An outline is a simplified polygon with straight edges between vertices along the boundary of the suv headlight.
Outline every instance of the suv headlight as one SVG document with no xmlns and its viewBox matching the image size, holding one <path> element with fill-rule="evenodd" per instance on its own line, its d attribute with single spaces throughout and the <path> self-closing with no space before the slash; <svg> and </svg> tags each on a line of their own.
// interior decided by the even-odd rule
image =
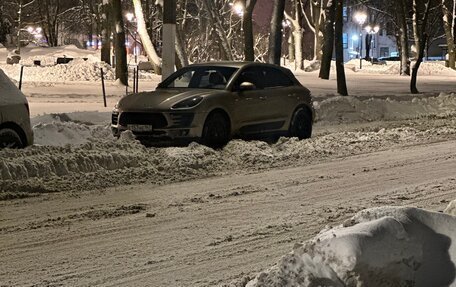
<svg viewBox="0 0 456 287">
<path fill-rule="evenodd" d="M 171 109 L 189 109 L 194 107 L 198 105 L 203 99 L 204 98 L 200 96 L 196 96 L 194 97 L 188 98 L 179 102 L 171 107 L 173 108 Z"/>
</svg>

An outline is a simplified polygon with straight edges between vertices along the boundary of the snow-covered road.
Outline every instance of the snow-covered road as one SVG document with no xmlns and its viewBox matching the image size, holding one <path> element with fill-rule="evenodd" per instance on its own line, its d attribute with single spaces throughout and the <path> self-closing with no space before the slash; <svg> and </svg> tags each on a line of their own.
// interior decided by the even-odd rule
<svg viewBox="0 0 456 287">
<path fill-rule="evenodd" d="M 325 225 L 336 225 L 363 208 L 386 205 L 405 205 L 423 207 L 433 210 L 443 210 L 447 203 L 455 197 L 456 183 L 456 140 L 449 140 L 435 143 L 397 146 L 383 151 L 338 158 L 333 158 L 289 168 L 280 168 L 256 172 L 244 170 L 222 176 L 160 186 L 152 184 L 124 186 L 95 191 L 49 194 L 42 197 L 0 202 L 1 264 L 0 282 L 7 285 L 18 286 L 30 285 L 39 286 L 212 286 L 225 283 L 244 283 L 258 272 L 272 265 L 294 245 L 313 236 Z"/>
</svg>

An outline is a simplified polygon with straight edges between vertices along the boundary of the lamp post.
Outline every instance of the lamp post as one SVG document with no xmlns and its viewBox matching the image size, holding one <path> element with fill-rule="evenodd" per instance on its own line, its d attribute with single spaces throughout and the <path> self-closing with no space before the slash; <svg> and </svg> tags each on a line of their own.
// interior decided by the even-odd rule
<svg viewBox="0 0 456 287">
<path fill-rule="evenodd" d="M 129 29 L 130 33 L 131 35 L 132 33 L 134 43 L 133 46 L 133 53 L 135 61 L 135 64 L 137 64 L 137 48 L 136 33 L 136 29 L 135 31 L 131 31 L 134 29 Z M 137 20 L 136 19 L 133 13 L 130 12 L 126 14 L 126 19 L 127 17 L 128 23 L 132 26 L 133 26 L 132 23 L 133 23 Z"/>
<path fill-rule="evenodd" d="M 377 25 L 373 27 L 371 25 L 367 25 L 365 28 L 367 35 L 366 34 L 366 38 L 368 34 L 370 37 L 369 41 L 370 40 L 371 41 L 370 45 L 372 44 L 373 40 L 372 40 L 374 35 L 378 33 L 380 29 L 381 28 Z M 371 61 L 373 64 L 373 53 L 372 51 L 372 56 Z M 370 57 L 370 55 L 365 55 L 368 57 Z M 372 50 L 371 48 L 370 50 Z"/>
<path fill-rule="evenodd" d="M 365 23 L 367 19 L 367 14 L 363 12 L 356 12 L 354 16 L 355 21 L 359 24 L 360 28 L 359 52 L 360 64 L 360 69 L 362 69 L 362 38 L 363 40 L 362 33 L 362 27 Z"/>
</svg>

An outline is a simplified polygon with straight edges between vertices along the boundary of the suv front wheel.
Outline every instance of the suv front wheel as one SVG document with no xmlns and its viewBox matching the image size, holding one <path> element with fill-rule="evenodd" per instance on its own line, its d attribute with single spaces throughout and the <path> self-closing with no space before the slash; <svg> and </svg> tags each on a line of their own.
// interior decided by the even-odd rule
<svg viewBox="0 0 456 287">
<path fill-rule="evenodd" d="M 19 135 L 18 134 L 15 130 L 8 128 L 2 128 L 4 129 L 0 129 L 0 148 L 21 148 L 24 146 Z"/>
<path fill-rule="evenodd" d="M 224 146 L 229 141 L 230 137 L 230 129 L 228 120 L 220 112 L 216 112 L 209 115 L 205 122 L 202 134 L 201 141 L 204 145 L 214 148 L 220 148 Z"/>
</svg>

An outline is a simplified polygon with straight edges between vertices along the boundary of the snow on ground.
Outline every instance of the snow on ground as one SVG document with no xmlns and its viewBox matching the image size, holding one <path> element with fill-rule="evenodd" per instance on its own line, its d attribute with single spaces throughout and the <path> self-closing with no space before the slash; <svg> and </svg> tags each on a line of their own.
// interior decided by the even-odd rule
<svg viewBox="0 0 456 287">
<path fill-rule="evenodd" d="M 37 142 L 42 144 L 51 143 L 57 144 L 67 143 L 63 146 L 34 146 L 21 150 L 11 150 L 7 149 L 0 151 L 0 188 L 3 198 L 30 196 L 38 193 L 58 191 L 77 191 L 116 185 L 144 182 L 161 183 L 173 182 L 244 170 L 253 171 L 275 167 L 305 164 L 330 158 L 347 156 L 380 150 L 386 147 L 456 138 L 456 117 L 450 117 L 441 120 L 444 124 L 437 119 L 430 122 L 426 119 L 419 121 L 410 121 L 406 126 L 375 128 L 358 131 L 342 131 L 319 135 L 307 140 L 300 141 L 295 138 L 281 138 L 276 144 L 270 144 L 260 141 L 252 141 L 232 140 L 223 150 L 215 150 L 193 142 L 187 147 L 147 148 L 128 136 L 116 141 L 110 136 L 108 128 L 94 128 L 80 123 L 56 121 L 49 125 L 40 124 L 33 129 L 37 134 Z"/>
<path fill-rule="evenodd" d="M 261 273 L 252 281 L 247 284 L 248 287 L 273 286 L 404 286 L 456 286 L 455 278 L 456 270 L 456 228 L 456 217 L 440 213 L 436 213 L 414 208 L 394 207 L 381 207 L 361 211 L 343 224 L 334 228 L 324 230 L 314 238 L 295 248 L 292 253 L 283 257 L 278 264 L 267 271 Z"/>
<path fill-rule="evenodd" d="M 332 123 L 338 123 L 369 122 L 383 120 L 399 120 L 415 118 L 432 115 L 437 116 L 442 116 L 449 114 L 456 113 L 456 94 L 448 94 L 442 93 L 437 97 L 427 97 L 425 98 L 415 97 L 410 100 L 393 100 L 389 98 L 385 99 L 381 99 L 373 97 L 366 100 L 362 100 L 355 97 L 348 97 L 336 96 L 320 102 L 315 102 L 317 114 L 317 121 Z"/>
<path fill-rule="evenodd" d="M 417 144 L 456 138 L 456 95 L 441 93 L 436 97 L 379 98 L 371 97 L 328 97 L 317 99 L 314 104 L 317 114 L 316 135 L 311 139 L 299 141 L 295 138 L 282 138 L 272 145 L 261 141 L 232 140 L 223 150 L 214 150 L 194 142 L 186 147 L 146 148 L 136 141 L 130 132 L 123 133 L 119 140 L 112 137 L 109 125 L 110 113 L 86 112 L 47 114 L 32 118 L 36 145 L 22 150 L 0 150 L 0 199 L 26 197 L 51 192 L 77 192 L 111 186 L 145 182 L 159 184 L 230 173 L 264 170 L 275 167 L 301 165 L 341 157 L 371 152 L 402 145 Z M 325 229 L 313 239 L 297 246 L 292 253 L 287 255 L 274 267 L 260 275 L 247 286 L 320 286 L 450 286 L 454 286 L 456 249 L 455 217 L 413 208 L 384 207 L 362 211 L 338 227 Z M 113 79 L 112 69 L 97 61 L 93 51 L 86 55 L 74 46 L 51 50 L 25 48 L 22 63 L 28 65 L 39 58 L 46 67 L 27 67 L 24 77 L 33 83 L 39 82 L 78 81 L 94 82 L 100 79 L 97 72 L 101 66 L 107 69 L 107 79 Z M 357 70 L 357 61 L 346 65 L 355 73 L 398 74 L 397 62 L 386 65 L 371 65 L 365 62 L 362 70 Z M 421 75 L 455 76 L 456 72 L 447 69 L 439 62 L 426 62 L 420 69 Z M 373 125 L 347 131 L 323 132 L 321 127 L 355 123 L 369 123 L 375 121 Z M 53 66 L 54 57 L 63 56 L 80 58 L 66 65 Z M 19 66 L 0 65 L 10 77 L 18 78 Z M 456 215 L 456 200 L 444 212 Z M 0 58 L 5 49 L 0 47 Z"/>
</svg>

